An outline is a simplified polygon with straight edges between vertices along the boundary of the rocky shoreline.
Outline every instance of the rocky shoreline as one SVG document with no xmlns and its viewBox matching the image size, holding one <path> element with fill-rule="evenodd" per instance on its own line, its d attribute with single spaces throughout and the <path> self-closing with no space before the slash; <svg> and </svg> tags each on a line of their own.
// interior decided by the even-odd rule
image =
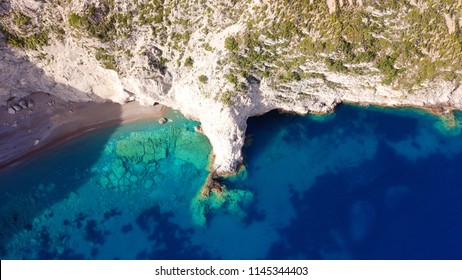
<svg viewBox="0 0 462 280">
<path fill-rule="evenodd" d="M 434 113 L 450 115 L 451 110 L 462 110 L 462 89 L 458 70 L 453 71 L 453 79 L 443 79 L 437 75 L 428 80 L 420 80 L 408 88 L 384 81 L 384 74 L 373 60 L 350 65 L 335 64 L 336 50 L 331 53 L 320 53 L 316 60 L 306 56 L 300 60 L 296 73 L 288 72 L 290 77 L 286 79 L 278 71 L 281 67 L 271 62 L 265 62 L 264 66 L 275 71 L 274 76 L 261 74 L 257 71 L 253 74 L 237 68 L 234 58 L 244 58 L 249 47 L 240 44 L 249 30 L 244 19 L 225 16 L 214 28 L 206 32 L 202 28 L 191 29 L 184 44 L 175 48 L 171 40 L 167 45 L 146 25 L 135 26 L 127 35 L 100 38 L 94 34 L 78 35 L 82 24 L 87 24 L 87 11 L 104 12 L 104 3 L 98 0 L 59 6 L 60 14 L 57 18 L 53 17 L 55 9 L 51 4 L 30 0 L 30 10 L 20 3 L 15 8 L 27 14 L 26 27 L 55 24 L 59 34 L 48 33 L 46 43 L 23 41 L 6 32 L 0 34 L 0 102 L 4 116 L 28 116 L 22 112 L 30 109 L 24 100 L 30 93 L 40 91 L 57 96 L 65 102 L 94 102 L 103 103 L 108 100 L 120 104 L 136 101 L 140 104 L 140 110 L 146 110 L 159 103 L 181 112 L 187 117 L 200 122 L 200 132 L 207 136 L 212 146 L 214 162 L 211 169 L 222 175 L 235 173 L 243 161 L 242 154 L 248 118 L 264 114 L 274 109 L 299 114 L 323 114 L 333 111 L 338 104 L 345 103 L 391 107 L 414 107 L 426 109 Z M 56 118 L 71 114 L 67 108 L 57 113 L 44 113 L 42 123 L 52 122 Z M 165 34 L 175 34 L 180 29 L 189 26 L 166 25 L 159 21 L 158 26 L 164 28 Z M 282 43 L 275 38 L 261 41 L 254 51 Z M 400 70 L 399 65 L 394 65 L 386 55 L 387 69 L 396 75 Z M 7 135 L 14 129 L 9 125 L 1 137 L 8 143 L 17 141 Z M 37 148 L 44 143 L 41 139 L 27 136 L 29 150 L 38 139 Z M 260 6 L 257 0 L 254 4 L 242 4 L 242 12 L 253 13 L 253 5 Z M 8 144 L 0 152 L 8 160 L 12 146 Z M 24 44 L 23 48 L 7 44 L 8 38 L 19 40 L 16 45 Z M 377 14 L 371 7 L 360 5 L 356 9 L 366 9 L 368 13 Z M 181 18 L 185 15 L 172 13 L 170 19 Z M 118 8 L 125 10 L 130 8 L 123 2 Z M 25 137 L 30 128 L 22 128 Z M 31 47 L 24 42 L 41 44 Z M 2 115 L 5 124 L 11 122 Z M 109 18 L 116 9 L 105 15 Z M 39 111 L 35 103 L 34 114 Z M 220 14 L 218 7 L 213 13 Z M 323 62 L 320 57 L 325 58 L 328 63 Z"/>
<path fill-rule="evenodd" d="M 208 137 L 213 148 L 213 155 L 214 161 L 212 167 L 219 175 L 227 175 L 235 173 L 243 161 L 241 150 L 244 144 L 247 118 L 262 115 L 274 109 L 302 115 L 309 114 L 325 114 L 333 111 L 338 104 L 343 103 L 389 107 L 410 107 L 421 108 L 437 115 L 451 116 L 452 110 L 462 110 L 462 88 L 447 82 L 436 83 L 424 90 L 407 95 L 375 83 L 375 89 L 364 89 L 364 83 L 352 84 L 349 88 L 345 87 L 332 89 L 315 81 L 305 81 L 292 83 L 283 91 L 277 91 L 269 87 L 264 79 L 260 84 L 254 84 L 248 95 L 240 99 L 232 106 L 227 106 L 202 95 L 199 88 L 192 83 L 185 83 L 181 80 L 177 83 L 173 81 L 170 89 L 166 94 L 152 84 L 148 85 L 145 80 L 136 80 L 132 78 L 127 85 L 133 93 L 133 98 L 143 105 L 136 108 L 144 112 L 142 117 L 160 117 L 156 108 L 150 105 L 157 102 L 178 110 L 188 117 L 201 122 L 200 131 Z M 14 143 L 13 136 L 6 136 L 11 133 L 14 123 L 7 118 L 27 119 L 22 112 L 32 109 L 36 112 L 56 106 L 56 101 L 48 100 L 39 106 L 26 97 L 21 99 L 16 98 L 2 106 L 4 134 L 0 138 L 7 139 L 6 143 Z M 52 114 L 48 111 L 44 111 L 42 122 L 47 123 L 54 121 L 47 118 L 71 115 L 82 116 L 77 110 L 67 108 L 73 104 L 80 104 L 80 102 L 71 101 L 63 95 L 65 99 L 59 101 L 59 106 L 67 105 Z M 30 151 L 41 147 L 45 142 L 34 135 L 26 146 Z M 4 149 L 2 161 L 2 167 L 7 162 L 11 161 L 11 145 L 3 145 Z M 109 122 L 117 116 L 109 115 L 106 120 L 100 118 L 97 122 Z M 25 100 L 26 108 L 19 108 L 21 100 Z M 342 77 L 337 82 L 338 84 L 349 77 Z M 133 106 L 134 102 L 128 102 L 125 106 Z M 125 84 L 126 80 L 122 79 L 120 83 Z M 32 104 L 36 105 L 34 108 L 28 108 Z M 95 101 L 101 101 L 96 95 Z M 371 83 L 367 79 L 363 79 L 367 83 Z M 11 114 L 14 109 L 16 114 Z M 39 143 L 35 144 L 37 138 Z M 118 104 L 113 106 L 122 106 Z"/>
</svg>

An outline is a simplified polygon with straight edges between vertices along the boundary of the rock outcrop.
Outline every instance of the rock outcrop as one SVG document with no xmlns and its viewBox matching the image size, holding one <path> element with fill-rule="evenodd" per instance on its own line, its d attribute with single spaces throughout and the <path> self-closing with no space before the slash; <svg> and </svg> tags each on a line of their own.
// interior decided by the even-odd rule
<svg viewBox="0 0 462 280">
<path fill-rule="evenodd" d="M 356 17 L 366 12 L 371 16 L 360 19 L 356 24 L 367 24 L 372 28 L 380 19 L 391 26 L 387 32 L 373 30 L 369 33 L 337 35 L 323 32 L 322 24 L 310 30 L 300 27 L 307 18 L 284 14 L 282 2 L 258 0 L 250 1 L 213 1 L 207 5 L 178 1 L 141 1 L 137 4 L 122 0 L 101 0 L 71 1 L 68 5 L 54 1 L 13 0 L 2 2 L 0 12 L 2 26 L 0 30 L 0 104 L 5 104 L 13 97 L 23 97 L 34 91 L 49 92 L 66 100 L 103 102 L 107 100 L 120 103 L 135 100 L 148 107 L 158 102 L 179 110 L 187 116 L 201 122 L 201 131 L 208 137 L 213 148 L 214 168 L 220 173 L 233 173 L 242 161 L 242 151 L 248 118 L 276 109 L 301 114 L 330 112 L 341 102 L 390 106 L 410 106 L 430 108 L 462 109 L 462 89 L 459 85 L 461 73 L 459 68 L 450 69 L 443 63 L 440 69 L 430 69 L 438 74 L 428 77 L 413 69 L 430 66 L 418 64 L 428 58 L 432 66 L 437 63 L 434 57 L 437 51 L 419 46 L 419 41 L 411 41 L 419 58 L 414 65 L 406 64 L 414 58 L 399 56 L 398 50 L 412 56 L 411 50 L 393 49 L 386 36 L 400 40 L 395 31 L 405 23 L 393 23 L 388 14 L 382 13 L 364 1 L 315 1 L 305 10 L 310 13 L 320 6 L 319 14 L 336 12 L 344 6 Z M 449 21 L 449 33 L 458 34 L 455 20 L 459 16 L 453 13 L 451 17 L 440 14 L 442 25 Z M 356 35 L 365 37 L 384 48 L 355 41 Z M 256 22 L 253 17 L 261 16 L 264 10 L 268 23 Z M 277 30 L 264 33 L 265 24 L 280 26 Z M 345 30 L 349 30 L 346 22 L 339 19 Z M 311 24 L 323 21 L 313 17 Z M 413 79 L 417 80 L 415 84 L 406 83 Z M 395 12 L 404 18 L 402 11 Z M 273 34 L 278 30 L 287 33 Z M 262 31 L 255 35 L 252 30 Z M 356 8 L 362 11 L 356 14 Z"/>
</svg>

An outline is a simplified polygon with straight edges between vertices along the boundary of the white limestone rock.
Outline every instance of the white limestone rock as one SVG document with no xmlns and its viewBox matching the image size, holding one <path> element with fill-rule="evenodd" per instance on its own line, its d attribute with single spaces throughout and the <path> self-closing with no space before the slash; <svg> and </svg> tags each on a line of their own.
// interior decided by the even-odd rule
<svg viewBox="0 0 462 280">
<path fill-rule="evenodd" d="M 171 49 L 166 45 L 154 45 L 151 28 L 140 27 L 131 32 L 127 38 L 117 38 L 114 42 L 106 43 L 80 35 L 66 24 L 70 12 L 82 12 L 89 3 L 100 4 L 98 0 L 74 1 L 68 6 L 54 8 L 52 16 L 45 8 L 51 3 L 31 0 L 11 0 L 11 5 L 30 17 L 32 22 L 39 22 L 40 17 L 46 17 L 56 28 L 61 27 L 67 32 L 64 38 L 51 37 L 48 45 L 39 50 L 19 50 L 6 45 L 4 36 L 0 35 L 0 105 L 6 105 L 9 98 L 14 97 L 22 98 L 36 91 L 48 92 L 65 100 L 102 102 L 109 100 L 119 103 L 135 100 L 146 106 L 152 106 L 157 102 L 181 111 L 186 116 L 201 122 L 202 131 L 209 139 L 213 149 L 214 158 L 213 167 L 221 173 L 232 173 L 242 162 L 242 149 L 249 117 L 260 115 L 274 109 L 301 114 L 330 112 L 341 102 L 390 106 L 445 107 L 462 110 L 462 88 L 450 82 L 436 80 L 409 94 L 382 84 L 380 76 L 374 72 L 363 76 L 337 73 L 328 70 L 323 64 L 308 61 L 304 67 L 322 75 L 326 78 L 309 78 L 285 84 L 284 89 L 271 86 L 271 80 L 263 78 L 259 83 L 251 83 L 246 94 L 236 97 L 234 104 L 226 105 L 219 101 L 220 93 L 234 88 L 223 78 L 229 69 L 229 65 L 218 63 L 229 53 L 224 47 L 225 37 L 245 32 L 246 24 L 242 21 L 228 23 L 223 15 L 217 14 L 215 24 L 222 24 L 222 29 L 215 27 L 214 32 L 205 33 L 201 30 L 191 32 L 187 47 L 181 49 L 183 59 L 189 56 L 194 58 L 194 67 L 188 68 L 178 66 L 177 59 L 166 62 L 164 74 L 152 68 L 148 56 L 168 51 L 181 62 L 179 51 Z M 95 57 L 95 53 L 99 48 L 111 51 L 117 61 L 120 72 L 104 68 Z M 349 9 L 353 6 L 363 6 L 367 1 L 357 0 L 340 1 L 326 0 L 330 13 L 337 11 L 339 5 Z M 132 1 L 116 1 L 119 11 L 127 10 Z M 448 17 L 450 33 L 455 27 L 455 17 Z M 197 80 L 199 75 L 208 76 L 206 85 Z M 211 46 L 211 51 L 204 50 L 205 41 Z M 123 46 L 122 50 L 113 50 L 113 45 Z M 12 114 L 17 111 L 9 106 L 8 112 Z M 126 50 L 130 51 L 131 57 L 123 56 Z M 42 53 L 46 54 L 45 59 L 36 58 Z M 197 15 L 196 21 L 204 20 Z M 214 28 L 205 21 L 206 27 Z M 33 102 L 29 101 L 29 107 L 33 106 Z M 257 4 L 265 1 L 253 1 Z"/>
</svg>

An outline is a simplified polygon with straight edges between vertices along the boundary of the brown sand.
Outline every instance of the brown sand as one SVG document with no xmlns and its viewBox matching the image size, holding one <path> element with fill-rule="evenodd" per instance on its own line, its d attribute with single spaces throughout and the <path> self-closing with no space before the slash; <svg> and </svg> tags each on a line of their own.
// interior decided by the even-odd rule
<svg viewBox="0 0 462 280">
<path fill-rule="evenodd" d="M 141 119 L 151 119 L 156 122 L 170 109 L 161 105 L 150 107 L 141 106 L 134 101 L 123 105 L 112 103 L 74 102 L 67 102 L 47 93 L 35 93 L 24 99 L 28 102 L 33 101 L 34 107 L 22 109 L 13 114 L 8 114 L 8 106 L 0 106 L 0 170 L 13 165 L 39 152 L 68 140 L 94 129 Z"/>
</svg>

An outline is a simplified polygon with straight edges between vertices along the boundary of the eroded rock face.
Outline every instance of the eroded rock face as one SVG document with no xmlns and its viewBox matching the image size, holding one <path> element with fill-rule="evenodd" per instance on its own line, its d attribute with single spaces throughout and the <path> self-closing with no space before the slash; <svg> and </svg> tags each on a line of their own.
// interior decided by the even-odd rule
<svg viewBox="0 0 462 280">
<path fill-rule="evenodd" d="M 329 10 L 329 13 L 335 13 L 337 10 L 337 1 L 335 0 L 326 0 L 327 5 Z"/>
<path fill-rule="evenodd" d="M 247 39 L 249 21 L 259 15 L 254 11 L 266 4 L 269 11 L 281 4 L 273 1 L 224 1 L 210 2 L 211 9 L 183 2 L 175 6 L 176 1 L 165 1 L 160 7 L 156 0 L 146 1 L 137 6 L 130 1 L 118 0 L 72 1 L 68 4 L 53 5 L 47 2 L 30 0 L 13 0 L 1 3 L 2 29 L 0 36 L 0 104 L 4 104 L 12 97 L 23 97 L 35 91 L 49 92 L 66 100 L 103 102 L 107 100 L 120 103 L 135 100 L 148 107 L 158 102 L 179 110 L 188 117 L 200 121 L 203 133 L 208 137 L 213 148 L 214 168 L 220 173 L 234 172 L 242 161 L 242 150 L 248 118 L 276 109 L 301 114 L 330 112 L 341 102 L 390 106 L 443 107 L 451 109 L 462 109 L 462 91 L 457 79 L 427 81 L 414 88 L 401 88 L 395 84 L 383 84 L 385 74 L 376 69 L 379 56 L 387 58 L 387 49 L 370 60 L 353 66 L 337 64 L 343 54 L 335 50 L 331 53 L 318 53 L 319 57 L 311 59 L 307 54 L 297 65 L 282 73 L 279 58 L 286 48 L 295 49 L 285 37 L 273 38 L 263 34 Z M 339 5 L 352 13 L 358 8 L 380 16 L 376 8 L 364 6 L 361 0 L 321 1 L 326 12 L 336 12 Z M 450 19 L 449 33 L 454 33 L 457 26 L 455 13 Z M 383 67 L 394 74 L 400 73 L 397 64 Z M 268 18 L 270 25 L 281 20 L 270 12 Z M 320 32 L 305 35 L 319 41 Z M 248 57 L 265 58 L 269 61 L 251 61 Z M 350 51 L 359 56 L 363 50 L 358 48 Z M 46 36 L 47 42 L 42 44 L 41 36 Z M 273 71 L 275 75 L 268 75 L 266 69 Z M 345 36 L 340 42 L 348 42 L 352 45 Z M 457 77 L 461 74 L 456 70 L 452 73 Z M 311 1 L 311 5 L 321 5 L 315 1 Z M 362 71 L 348 71 L 351 67 Z M 251 65 L 243 65 L 243 60 Z M 297 37 L 292 40 L 304 40 Z"/>
<path fill-rule="evenodd" d="M 444 14 L 444 16 L 448 30 L 449 34 L 454 34 L 452 33 L 456 32 L 456 26 L 457 22 L 455 17 L 448 14 Z"/>
</svg>

